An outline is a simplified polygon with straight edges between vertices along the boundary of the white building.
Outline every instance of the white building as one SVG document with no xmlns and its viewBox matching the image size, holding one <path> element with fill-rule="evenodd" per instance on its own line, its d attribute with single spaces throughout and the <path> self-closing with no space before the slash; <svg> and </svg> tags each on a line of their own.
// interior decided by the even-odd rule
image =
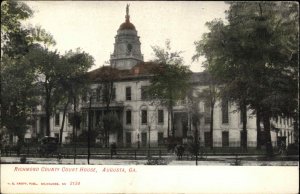
<svg viewBox="0 0 300 194">
<path fill-rule="evenodd" d="M 129 11 L 127 10 L 125 22 L 121 24 L 115 37 L 114 50 L 110 58 L 111 67 L 115 68 L 121 76 L 113 82 L 114 93 L 112 102 L 110 104 L 110 110 L 112 110 L 117 114 L 123 125 L 123 130 L 121 134 L 110 134 L 110 143 L 116 142 L 120 145 L 127 146 L 148 146 L 150 141 L 150 146 L 157 146 L 164 143 L 164 139 L 168 137 L 168 121 L 170 125 L 167 108 L 162 106 L 147 99 L 144 92 L 146 87 L 150 84 L 149 78 L 151 75 L 148 70 L 154 64 L 150 62 L 143 62 L 143 57 L 140 46 L 141 42 L 135 27 L 130 21 Z M 242 124 L 240 114 L 236 107 L 232 102 L 225 105 L 219 100 L 215 103 L 214 112 L 213 125 L 214 129 L 213 134 L 214 147 L 240 147 Z M 190 123 L 189 109 L 186 102 L 179 102 L 174 109 L 174 118 L 175 136 L 185 142 L 194 135 L 194 128 Z M 96 97 L 92 98 L 91 107 L 89 107 L 89 102 L 83 100 L 80 104 L 80 110 L 82 114 L 82 120 L 80 129 L 78 129 L 78 134 L 87 129 L 88 111 L 91 110 L 92 114 L 92 128 L 96 128 L 105 112 L 105 103 L 101 102 L 101 97 Z M 287 118 L 278 118 L 278 121 L 272 121 L 274 126 L 277 130 L 271 130 L 272 144 L 276 145 L 277 141 L 277 137 L 286 137 L 286 144 L 294 142 L 293 121 Z M 205 116 L 200 118 L 199 135 L 199 139 L 202 146 L 208 146 L 210 137 L 210 111 L 204 102 L 199 102 L 199 111 Z M 249 109 L 247 123 L 247 145 L 250 147 L 255 147 L 257 141 L 256 120 Z M 191 79 L 191 83 L 196 90 L 200 91 L 208 87 L 208 81 L 209 77 L 207 73 L 193 73 Z M 59 136 L 59 130 L 62 124 L 62 119 L 63 115 L 62 110 L 57 110 L 57 112 L 51 119 L 51 136 Z M 44 135 L 45 127 L 45 117 L 39 106 L 36 117 L 36 122 L 33 128 L 36 134 Z M 66 143 L 72 139 L 72 127 L 68 118 L 71 112 L 66 117 L 62 141 Z M 96 93 L 101 83 L 97 77 L 105 68 L 104 66 L 89 73 L 93 80 L 93 84 L 90 86 Z"/>
</svg>

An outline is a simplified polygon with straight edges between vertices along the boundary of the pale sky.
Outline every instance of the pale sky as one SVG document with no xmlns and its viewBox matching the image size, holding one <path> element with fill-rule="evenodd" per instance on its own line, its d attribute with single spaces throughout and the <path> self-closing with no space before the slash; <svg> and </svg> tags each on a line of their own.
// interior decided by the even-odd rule
<svg viewBox="0 0 300 194">
<path fill-rule="evenodd" d="M 130 20 L 135 26 L 141 41 L 141 50 L 144 57 L 144 61 L 148 61 L 154 58 L 151 46 L 156 46 L 164 47 L 166 39 L 170 39 L 171 43 L 171 47 L 173 51 L 183 51 L 184 60 L 186 65 L 189 65 L 191 70 L 195 72 L 203 71 L 201 60 L 197 62 L 192 62 L 192 57 L 195 53 L 195 49 L 194 42 L 201 39 L 202 34 L 208 31 L 205 23 L 219 17 L 225 21 L 225 11 L 229 7 L 223 2 L 199 2 L 175 1 L 171 2 L 163 1 L 96 1 L 27 1 L 25 2 L 34 12 L 33 17 L 26 22 L 34 26 L 39 25 L 52 35 L 56 41 L 56 45 L 53 49 L 57 49 L 62 55 L 66 51 L 72 49 L 80 48 L 94 57 L 95 61 L 95 65 L 92 69 L 98 68 L 108 61 L 113 50 L 114 38 L 120 25 L 125 21 L 125 12 L 126 4 L 130 3 Z"/>
</svg>

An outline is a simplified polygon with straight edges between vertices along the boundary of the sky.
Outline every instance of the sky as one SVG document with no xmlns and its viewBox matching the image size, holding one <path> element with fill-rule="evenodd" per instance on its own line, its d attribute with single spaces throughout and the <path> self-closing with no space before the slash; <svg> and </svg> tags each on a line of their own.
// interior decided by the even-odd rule
<svg viewBox="0 0 300 194">
<path fill-rule="evenodd" d="M 189 65 L 191 70 L 195 72 L 203 71 L 202 62 L 206 59 L 202 58 L 197 62 L 192 62 L 192 57 L 195 53 L 195 41 L 201 40 L 202 34 L 209 31 L 204 24 L 216 18 L 225 19 L 225 11 L 229 6 L 223 2 L 214 2 L 210 1 L 206 2 L 174 1 L 96 1 L 27 1 L 25 2 L 34 12 L 33 17 L 26 21 L 24 25 L 40 26 L 53 36 L 57 44 L 52 49 L 57 50 L 62 54 L 69 50 L 79 48 L 93 56 L 95 60 L 95 64 L 91 69 L 95 69 L 104 65 L 105 61 L 109 61 L 110 55 L 113 52 L 114 38 L 120 25 L 125 21 L 126 8 L 126 4 L 130 4 L 129 15 L 130 13 L 130 20 L 135 26 L 141 41 L 141 49 L 145 62 L 155 58 L 151 46 L 164 47 L 167 39 L 171 40 L 171 47 L 173 51 L 183 51 L 182 55 L 185 61 L 185 65 Z"/>
</svg>

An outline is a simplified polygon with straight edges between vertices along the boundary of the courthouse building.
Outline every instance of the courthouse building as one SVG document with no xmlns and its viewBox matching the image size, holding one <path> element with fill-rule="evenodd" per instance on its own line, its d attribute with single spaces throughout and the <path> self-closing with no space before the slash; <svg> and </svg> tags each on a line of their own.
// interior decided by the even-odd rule
<svg viewBox="0 0 300 194">
<path fill-rule="evenodd" d="M 125 20 L 120 26 L 115 37 L 114 50 L 110 57 L 110 64 L 120 75 L 113 83 L 113 93 L 110 108 L 119 118 L 122 123 L 122 134 L 111 133 L 109 136 L 110 143 L 115 142 L 119 145 L 131 147 L 142 146 L 161 146 L 170 133 L 171 125 L 167 108 L 148 99 L 145 92 L 150 83 L 151 74 L 149 70 L 153 67 L 154 63 L 150 62 L 144 62 L 141 46 L 140 38 L 135 26 L 131 23 L 128 8 L 127 9 Z M 219 99 L 215 104 L 214 108 L 213 123 L 213 141 L 215 147 L 239 147 L 241 142 L 241 134 L 242 128 L 241 115 L 234 103 L 223 102 Z M 92 113 L 91 126 L 92 129 L 98 128 L 105 111 L 106 105 L 101 99 L 101 92 L 99 89 L 102 83 L 100 78 L 101 72 L 105 70 L 105 67 L 101 67 L 88 73 L 92 81 L 90 88 L 95 91 L 96 96 L 92 98 L 91 103 L 85 99 L 80 100 L 79 108 L 82 116 L 82 121 L 78 130 L 77 135 L 88 129 L 88 112 L 90 109 Z M 195 128 L 190 121 L 190 108 L 187 101 L 180 101 L 174 108 L 174 120 L 175 136 L 184 143 L 194 139 Z M 289 118 L 279 118 L 272 121 L 271 137 L 273 145 L 276 145 L 278 137 L 282 137 L 286 139 L 286 144 L 294 142 L 293 120 Z M 200 142 L 202 146 L 208 146 L 210 141 L 210 108 L 203 100 L 198 104 L 200 112 L 203 116 L 200 119 L 200 124 L 197 128 Z M 249 147 L 255 147 L 257 139 L 256 120 L 255 115 L 251 115 L 251 111 L 249 109 L 247 121 L 247 143 Z M 209 75 L 204 72 L 191 74 L 190 83 L 196 92 L 209 87 Z M 36 121 L 30 132 L 40 136 L 45 134 L 45 120 L 44 113 L 40 105 L 36 115 Z M 62 110 L 58 110 L 51 119 L 51 136 L 59 136 L 59 130 L 61 126 L 63 114 Z M 68 118 L 72 113 L 70 108 L 65 124 L 62 139 L 64 143 L 68 143 L 72 138 L 72 127 Z M 95 140 L 102 142 L 101 138 Z"/>
</svg>

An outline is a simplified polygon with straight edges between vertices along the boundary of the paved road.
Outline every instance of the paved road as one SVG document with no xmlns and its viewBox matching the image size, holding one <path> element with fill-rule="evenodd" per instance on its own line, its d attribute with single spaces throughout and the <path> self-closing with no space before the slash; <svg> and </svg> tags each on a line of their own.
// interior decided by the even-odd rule
<svg viewBox="0 0 300 194">
<path fill-rule="evenodd" d="M 198 162 L 198 165 L 223 166 L 228 166 L 236 164 L 237 161 L 238 165 L 247 166 L 299 166 L 299 161 L 295 160 L 295 158 L 292 160 L 266 160 L 262 158 L 257 158 L 253 155 L 252 158 L 239 158 L 236 160 L 235 156 L 229 157 L 224 157 L 216 156 L 208 158 L 204 159 L 200 159 Z M 148 161 L 144 159 L 139 160 L 117 159 L 90 159 L 90 164 L 93 165 L 145 165 Z M 71 165 L 74 164 L 74 159 L 68 158 L 70 159 L 63 159 L 59 160 L 55 158 L 33 158 L 29 157 L 25 160 L 27 164 L 67 164 Z M 196 164 L 195 160 L 179 160 L 174 156 L 169 156 L 163 158 L 165 162 L 169 165 L 194 165 Z M 3 164 L 20 163 L 20 157 L 1 157 L 1 163 Z M 81 159 L 76 159 L 76 165 L 87 165 L 87 159 L 83 158 L 79 158 Z"/>
</svg>

